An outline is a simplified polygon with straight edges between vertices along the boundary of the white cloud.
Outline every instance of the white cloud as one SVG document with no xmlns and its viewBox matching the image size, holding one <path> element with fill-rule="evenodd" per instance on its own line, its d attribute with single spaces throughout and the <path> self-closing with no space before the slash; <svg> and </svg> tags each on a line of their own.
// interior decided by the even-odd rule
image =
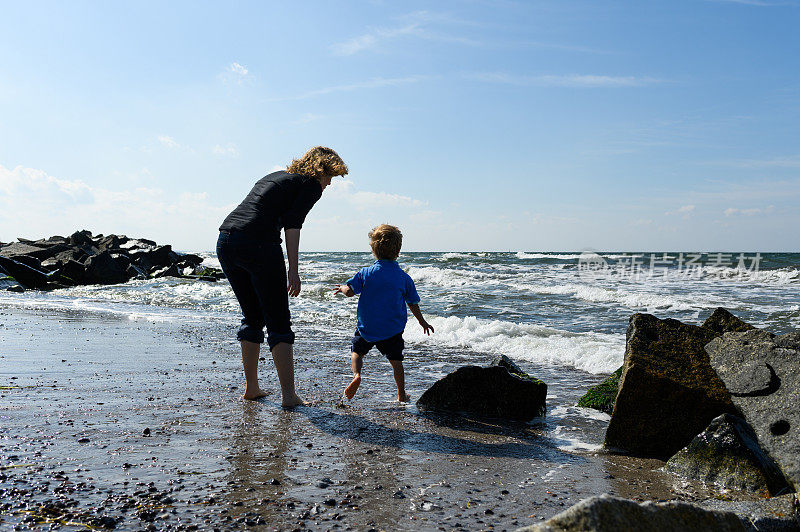
<svg viewBox="0 0 800 532">
<path fill-rule="evenodd" d="M 628 76 L 620 76 L 585 74 L 551 75 L 553 74 L 531 76 L 525 75 L 517 75 L 500 72 L 477 72 L 464 74 L 464 78 L 482 82 L 524 86 L 564 87 L 587 88 L 605 88 L 636 87 L 660 83 L 664 81 L 653 77 Z"/>
<path fill-rule="evenodd" d="M 752 216 L 772 213 L 774 210 L 774 205 L 770 205 L 765 208 L 746 208 L 742 209 L 736 208 L 729 208 L 724 211 L 724 216 L 729 217 L 739 215 L 748 216 Z"/>
<path fill-rule="evenodd" d="M 185 192 L 175 197 L 159 189 L 143 187 L 115 190 L 91 186 L 80 180 L 68 180 L 56 178 L 41 170 L 18 166 L 12 170 L 0 166 L 0 239 L 9 240 L 20 236 L 34 238 L 69 233 L 83 228 L 102 233 L 121 233 L 133 237 L 147 237 L 175 245 L 176 249 L 193 250 L 213 250 L 217 226 L 234 205 L 214 205 L 206 192 Z"/>
<path fill-rule="evenodd" d="M 360 210 L 383 209 L 390 207 L 419 208 L 426 206 L 428 202 L 397 194 L 392 194 L 384 192 L 376 192 L 357 190 L 354 183 L 351 180 L 335 178 L 325 194 L 347 203 Z"/>
<path fill-rule="evenodd" d="M 389 78 L 374 78 L 370 80 L 348 84 L 332 86 L 305 92 L 291 96 L 274 98 L 269 101 L 281 101 L 306 99 L 338 92 L 349 92 L 364 89 L 370 89 L 396 86 L 415 83 L 426 79 L 430 79 L 430 76 L 405 76 L 407 77 Z"/>
<path fill-rule="evenodd" d="M 219 77 L 225 82 L 240 85 L 246 80 L 253 76 L 251 75 L 247 67 L 235 61 L 226 67 Z"/>
<path fill-rule="evenodd" d="M 157 139 L 161 145 L 167 148 L 172 149 L 179 148 L 180 145 L 173 137 L 165 135 L 158 135 Z"/>
<path fill-rule="evenodd" d="M 676 215 L 680 216 L 684 219 L 689 219 L 696 209 L 696 205 L 684 205 L 673 211 L 669 211 L 665 212 L 665 215 Z"/>
<path fill-rule="evenodd" d="M 216 155 L 235 157 L 239 157 L 240 153 L 238 149 L 234 143 L 228 143 L 223 146 L 219 144 L 215 145 L 212 149 L 212 153 Z"/>
</svg>

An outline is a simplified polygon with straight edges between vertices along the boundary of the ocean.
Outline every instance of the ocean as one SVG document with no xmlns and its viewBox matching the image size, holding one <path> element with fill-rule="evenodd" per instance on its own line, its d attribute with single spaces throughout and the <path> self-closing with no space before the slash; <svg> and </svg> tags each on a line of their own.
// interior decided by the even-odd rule
<svg viewBox="0 0 800 532">
<path fill-rule="evenodd" d="M 698 324 L 717 307 L 724 307 L 753 325 L 781 334 L 800 327 L 800 253 L 733 254 L 665 252 L 568 253 L 564 252 L 404 252 L 398 261 L 414 280 L 421 297 L 421 308 L 436 332 L 427 338 L 411 316 L 404 335 L 411 353 L 436 353 L 436 359 L 458 360 L 506 354 L 535 372 L 543 371 L 560 381 L 564 371 L 602 375 L 616 370 L 623 362 L 626 324 L 631 313 L 644 312 Z M 84 286 L 47 292 L 0 293 L 0 306 L 51 309 L 63 308 L 114 314 L 132 319 L 174 322 L 237 324 L 239 307 L 226 281 L 212 283 L 172 278 L 163 278 L 109 286 Z M 345 356 L 354 327 L 357 299 L 334 295 L 331 289 L 374 260 L 368 252 L 306 253 L 299 258 L 303 292 L 291 302 L 292 319 L 301 341 L 318 342 L 322 351 Z M 220 265 L 213 253 L 202 253 L 208 266 Z"/>
</svg>

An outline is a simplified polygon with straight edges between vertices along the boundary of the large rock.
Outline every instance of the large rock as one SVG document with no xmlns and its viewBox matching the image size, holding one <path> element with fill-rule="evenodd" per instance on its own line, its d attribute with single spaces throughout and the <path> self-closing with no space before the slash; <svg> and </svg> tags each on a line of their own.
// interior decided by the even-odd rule
<svg viewBox="0 0 800 532">
<path fill-rule="evenodd" d="M 668 460 L 666 466 L 667 470 L 691 479 L 716 484 L 722 487 L 755 492 L 765 496 L 775 495 L 788 489 L 787 483 L 774 461 L 760 448 L 755 434 L 750 426 L 741 418 L 728 414 L 723 414 L 713 420 L 707 429 L 693 439 L 690 444 Z"/>
<path fill-rule="evenodd" d="M 527 421 L 545 414 L 546 404 L 547 385 L 540 380 L 531 377 L 515 366 L 514 374 L 500 360 L 490 367 L 464 366 L 449 374 L 432 385 L 417 401 L 419 408 L 470 414 L 482 417 L 499 418 L 521 421 Z"/>
<path fill-rule="evenodd" d="M 734 402 L 753 429 L 761 446 L 775 461 L 788 481 L 796 491 L 800 490 L 800 331 L 779 336 L 764 331 L 754 330 L 742 333 L 729 333 L 709 343 L 706 347 L 712 366 L 730 391 Z"/>
<path fill-rule="evenodd" d="M 621 367 L 596 386 L 589 388 L 586 394 L 579 399 L 577 406 L 591 408 L 601 411 L 608 414 L 612 413 L 614 405 L 619 388 L 619 383 L 623 368 Z"/>
<path fill-rule="evenodd" d="M 760 532 L 800 532 L 800 507 L 796 494 L 791 493 L 783 495 L 755 501 L 734 501 L 718 499 L 711 499 L 699 502 L 696 504 L 705 509 L 710 510 L 736 513 L 744 522 L 749 522 L 753 530 Z"/>
<path fill-rule="evenodd" d="M 128 276 L 126 272 L 127 265 L 123 265 L 117 260 L 113 258 L 109 252 L 104 251 L 89 258 L 86 263 L 86 268 L 83 280 L 89 284 L 112 284 L 123 283 L 128 280 Z"/>
<path fill-rule="evenodd" d="M 27 288 L 43 288 L 47 286 L 50 280 L 47 274 L 20 262 L 6 257 L 0 256 L 0 267 L 10 276 L 23 286 Z"/>
<path fill-rule="evenodd" d="M 619 389 L 605 439 L 606 448 L 620 450 L 637 455 L 666 459 L 685 446 L 716 417 L 725 413 L 737 413 L 727 389 L 711 367 L 703 346 L 720 334 L 720 325 L 739 328 L 746 325 L 723 309 L 718 309 L 707 321 L 709 327 L 686 324 L 674 319 L 660 319 L 648 314 L 633 314 L 627 332 L 626 354 Z"/>
<path fill-rule="evenodd" d="M 615 497 L 604 494 L 598 497 L 593 497 L 582 501 L 563 512 L 540 524 L 518 529 L 518 532 L 586 532 L 650 531 L 669 532 L 706 532 L 710 531 L 725 532 L 743 532 L 751 530 L 748 522 L 743 521 L 734 513 L 703 509 L 687 503 L 674 501 L 661 503 L 647 502 L 640 504 L 634 501 Z"/>
</svg>

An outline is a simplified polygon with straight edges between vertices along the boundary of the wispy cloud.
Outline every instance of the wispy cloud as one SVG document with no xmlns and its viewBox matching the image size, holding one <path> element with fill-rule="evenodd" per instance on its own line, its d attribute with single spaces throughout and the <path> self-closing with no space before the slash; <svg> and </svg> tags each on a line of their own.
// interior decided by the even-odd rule
<svg viewBox="0 0 800 532">
<path fill-rule="evenodd" d="M 25 236 L 17 232 L 24 230 L 27 235 L 35 237 L 47 236 L 81 228 L 104 232 L 118 232 L 136 236 L 149 236 L 160 239 L 165 238 L 173 242 L 181 238 L 186 242 L 186 230 L 191 227 L 193 232 L 213 234 L 220 220 L 234 205 L 215 205 L 207 192 L 185 192 L 176 196 L 156 188 L 140 187 L 121 189 L 94 187 L 80 180 L 63 179 L 54 177 L 41 170 L 19 166 L 9 170 L 0 164 L 0 234 L 7 236 Z M 204 241 L 197 249 L 209 249 L 213 243 Z M 18 222 L 22 219 L 28 220 L 23 229 Z"/>
<path fill-rule="evenodd" d="M 175 149 L 180 147 L 180 145 L 173 137 L 166 135 L 159 135 L 157 138 L 158 142 L 163 146 L 170 149 Z"/>
<path fill-rule="evenodd" d="M 724 161 L 713 161 L 707 164 L 716 164 L 724 166 L 728 166 L 744 168 L 800 168 L 800 156 L 782 156 L 763 159 L 736 159 Z"/>
<path fill-rule="evenodd" d="M 619 76 L 586 74 L 548 75 L 518 75 L 499 72 L 475 72 L 462 74 L 464 78 L 482 82 L 523 86 L 567 87 L 584 88 L 603 88 L 636 87 L 664 83 L 661 79 L 644 76 Z"/>
<path fill-rule="evenodd" d="M 798 6 L 798 2 L 788 1 L 778 1 L 756 0 L 707 0 L 717 3 L 730 3 L 762 7 L 794 6 Z"/>
<path fill-rule="evenodd" d="M 331 185 L 326 194 L 348 203 L 356 208 L 361 210 L 374 209 L 381 209 L 389 207 L 409 207 L 418 208 L 425 207 L 428 203 L 423 201 L 402 195 L 383 192 L 377 192 L 358 190 L 353 182 L 347 179 L 337 179 Z"/>
<path fill-rule="evenodd" d="M 234 143 L 227 143 L 225 146 L 218 144 L 214 146 L 211 150 L 213 154 L 223 156 L 238 157 L 240 154 L 238 149 Z"/>
<path fill-rule="evenodd" d="M 486 45 L 483 41 L 434 29 L 434 26 L 476 26 L 480 24 L 454 18 L 446 14 L 427 11 L 416 11 L 398 18 L 396 25 L 368 28 L 365 33 L 331 45 L 331 49 L 334 54 L 344 56 L 352 55 L 369 50 L 379 48 L 383 43 L 405 37 L 413 37 L 421 39 L 473 46 L 481 46 Z"/>
<path fill-rule="evenodd" d="M 431 79 L 431 76 L 406 76 L 408 77 L 386 78 L 375 78 L 366 81 L 340 85 L 330 86 L 301 93 L 291 96 L 280 97 L 268 99 L 268 101 L 275 101 L 298 100 L 311 98 L 339 92 L 349 92 L 358 90 L 391 87 L 416 83 L 427 79 Z"/>
<path fill-rule="evenodd" d="M 684 205 L 673 211 L 669 211 L 665 212 L 665 215 L 673 215 L 680 216 L 684 219 L 689 219 L 695 211 L 695 205 Z"/>
<path fill-rule="evenodd" d="M 775 209 L 774 205 L 770 205 L 765 208 L 729 208 L 724 211 L 724 216 L 729 217 L 739 215 L 752 216 L 772 213 Z"/>
<path fill-rule="evenodd" d="M 224 69 L 224 71 L 218 76 L 225 82 L 240 85 L 246 80 L 252 76 L 250 73 L 248 68 L 238 62 L 234 61 Z"/>
</svg>

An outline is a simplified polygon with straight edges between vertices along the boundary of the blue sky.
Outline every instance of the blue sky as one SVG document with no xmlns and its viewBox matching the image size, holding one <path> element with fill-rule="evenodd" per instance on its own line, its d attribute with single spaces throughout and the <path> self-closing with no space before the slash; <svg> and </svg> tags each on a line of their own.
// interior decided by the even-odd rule
<svg viewBox="0 0 800 532">
<path fill-rule="evenodd" d="M 335 181 L 309 215 L 300 240 L 302 250 L 367 250 L 366 231 L 384 221 L 402 227 L 406 250 L 664 250 L 800 251 L 800 2 L 759 0 L 593 1 L 472 1 L 451 2 L 3 2 L 0 23 L 0 240 L 68 233 L 79 228 L 149 237 L 185 250 L 212 250 L 219 223 L 257 179 L 319 143 L 337 149 L 352 170 Z"/>
</svg>

